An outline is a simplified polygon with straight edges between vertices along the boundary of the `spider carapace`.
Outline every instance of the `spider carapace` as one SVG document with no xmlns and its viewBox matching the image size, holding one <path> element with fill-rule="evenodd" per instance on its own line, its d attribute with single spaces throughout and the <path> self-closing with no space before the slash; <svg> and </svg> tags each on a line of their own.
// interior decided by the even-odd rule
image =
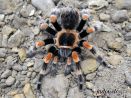
<svg viewBox="0 0 131 98">
<path fill-rule="evenodd" d="M 47 70 L 48 64 L 52 59 L 53 61 L 53 66 L 57 66 L 57 64 L 60 58 L 65 58 L 67 63 L 65 66 L 65 73 L 63 74 L 67 75 L 70 74 L 72 70 L 71 70 L 70 66 L 72 66 L 72 62 L 74 62 L 76 67 L 75 68 L 76 74 L 78 77 L 78 82 L 79 88 L 81 91 L 83 87 L 84 79 L 82 73 L 80 61 L 81 47 L 83 47 L 89 49 L 93 55 L 97 56 L 98 62 L 106 66 L 107 65 L 106 63 L 101 56 L 97 55 L 96 52 L 96 51 L 92 44 L 91 46 L 87 40 L 83 40 L 83 38 L 88 36 L 89 34 L 94 32 L 95 30 L 95 28 L 91 27 L 88 26 L 85 30 L 84 27 L 89 18 L 89 16 L 88 14 L 84 12 L 80 14 L 80 12 L 76 9 L 68 7 L 63 7 L 65 8 L 60 8 L 56 10 L 52 11 L 50 18 L 50 22 L 51 22 L 55 29 L 53 29 L 46 23 L 41 23 L 40 25 L 40 29 L 46 31 L 55 37 L 47 39 L 44 39 L 46 40 L 36 42 L 36 47 L 44 46 L 50 44 L 54 44 L 48 50 L 47 56 L 46 54 L 43 59 L 44 63 L 40 72 L 38 82 L 37 89 L 40 89 L 41 87 L 41 82 L 44 75 L 44 72 Z M 58 17 L 60 21 L 58 24 Z"/>
</svg>

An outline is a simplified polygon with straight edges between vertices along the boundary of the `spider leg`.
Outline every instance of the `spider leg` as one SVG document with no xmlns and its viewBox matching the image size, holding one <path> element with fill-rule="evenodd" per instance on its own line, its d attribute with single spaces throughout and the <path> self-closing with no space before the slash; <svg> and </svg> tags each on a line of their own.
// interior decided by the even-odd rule
<svg viewBox="0 0 131 98">
<path fill-rule="evenodd" d="M 57 32 L 53 29 L 50 27 L 49 27 L 47 23 L 41 23 L 40 25 L 40 29 L 43 30 L 45 30 L 52 35 L 54 35 L 55 36 Z"/>
<path fill-rule="evenodd" d="M 92 27 L 88 27 L 87 29 L 82 31 L 79 35 L 81 39 L 89 35 L 89 34 L 94 32 L 96 30 Z"/>
<path fill-rule="evenodd" d="M 66 76 L 70 74 L 71 74 L 72 69 L 71 68 L 71 58 L 69 56 L 67 59 L 67 63 L 65 67 L 65 70 L 64 75 Z"/>
<path fill-rule="evenodd" d="M 76 72 L 78 77 L 79 85 L 79 89 L 82 90 L 83 89 L 84 77 L 83 77 L 81 68 L 80 61 L 78 54 L 78 52 L 74 51 L 73 50 L 72 55 L 73 61 L 75 62 L 77 70 Z"/>
<path fill-rule="evenodd" d="M 97 61 L 101 64 L 105 66 L 109 66 L 108 65 L 105 61 L 101 56 L 97 54 L 96 49 L 86 41 L 85 40 L 81 40 L 79 46 L 82 46 L 90 50 L 90 52 L 96 56 Z"/>
<path fill-rule="evenodd" d="M 83 28 L 86 23 L 86 22 L 88 19 L 88 15 L 87 14 L 83 14 L 82 17 L 82 18 L 77 28 L 77 31 L 80 32 Z"/>
<path fill-rule="evenodd" d="M 51 15 L 50 18 L 50 20 L 53 25 L 57 31 L 61 31 L 62 28 L 60 26 L 57 21 L 57 16 L 55 15 Z"/>
<path fill-rule="evenodd" d="M 51 46 L 48 51 L 48 54 L 43 58 L 44 62 L 44 63 L 40 72 L 37 85 L 37 89 L 40 90 L 41 88 L 41 82 L 43 78 L 47 73 L 47 66 L 49 62 L 50 62 L 54 55 L 57 55 L 57 51 L 56 47 L 52 46 Z"/>
</svg>

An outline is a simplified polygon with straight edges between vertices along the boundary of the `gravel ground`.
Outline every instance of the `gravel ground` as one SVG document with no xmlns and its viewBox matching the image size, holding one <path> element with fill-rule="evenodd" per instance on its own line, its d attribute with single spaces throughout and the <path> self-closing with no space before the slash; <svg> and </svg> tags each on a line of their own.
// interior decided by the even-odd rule
<svg viewBox="0 0 131 98">
<path fill-rule="evenodd" d="M 131 98 L 131 1 L 129 0 L 0 0 L 0 98 Z M 56 6 L 72 6 L 80 10 L 85 9 L 89 11 L 92 19 L 89 24 L 98 28 L 98 30 L 89 36 L 89 41 L 95 46 L 98 51 L 98 54 L 102 55 L 109 64 L 111 66 L 107 67 L 98 64 L 92 55 L 88 50 L 82 49 L 82 69 L 84 73 L 85 79 L 84 89 L 80 92 L 78 89 L 77 82 L 75 74 L 70 75 L 66 77 L 63 75 L 65 62 L 60 62 L 58 65 L 58 74 L 55 76 L 48 75 L 43 79 L 42 86 L 42 92 L 37 92 L 36 87 L 36 83 L 38 78 L 38 74 L 40 70 L 43 63 L 42 57 L 46 53 L 45 49 L 49 48 L 47 47 L 37 49 L 42 51 L 32 58 L 27 58 L 26 52 L 32 48 L 34 44 L 37 40 L 42 40 L 51 36 L 46 33 L 40 32 L 38 24 L 42 17 L 48 20 L 50 13 L 52 9 L 56 8 Z"/>
</svg>

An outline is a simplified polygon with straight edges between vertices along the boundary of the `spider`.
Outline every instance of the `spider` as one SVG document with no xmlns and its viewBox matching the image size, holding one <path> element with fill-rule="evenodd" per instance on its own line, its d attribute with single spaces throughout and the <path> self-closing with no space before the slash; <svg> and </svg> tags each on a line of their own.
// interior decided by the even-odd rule
<svg viewBox="0 0 131 98">
<path fill-rule="evenodd" d="M 72 62 L 74 62 L 76 67 L 76 75 L 78 76 L 78 80 L 79 88 L 81 91 L 83 88 L 84 79 L 83 74 L 81 69 L 80 56 L 79 56 L 81 53 L 81 47 L 83 47 L 89 50 L 90 50 L 91 53 L 95 55 L 99 63 L 105 65 L 103 66 L 107 66 L 107 64 L 100 55 L 97 55 L 96 50 L 93 45 L 89 44 L 89 41 L 82 39 L 86 37 L 91 33 L 92 33 L 97 29 L 89 26 L 85 29 L 83 29 L 86 23 L 89 18 L 88 14 L 84 13 L 80 16 L 80 12 L 76 9 L 69 7 L 65 7 L 58 10 L 61 12 L 59 16 L 61 23 L 62 24 L 58 23 L 58 11 L 56 10 L 51 13 L 50 20 L 55 29 L 53 29 L 46 23 L 45 22 L 40 24 L 40 29 L 43 30 L 47 31 L 49 34 L 53 35 L 53 38 L 49 38 L 42 41 L 38 41 L 35 43 L 36 47 L 38 47 L 45 46 L 49 44 L 54 44 L 48 50 L 47 56 L 46 54 L 43 59 L 44 63 L 40 72 L 38 81 L 37 85 L 37 89 L 39 90 L 41 89 L 41 85 L 42 79 L 45 73 L 44 73 L 47 69 L 47 67 L 50 61 L 53 61 L 53 65 L 56 66 L 57 66 L 58 60 L 61 58 L 65 58 L 67 63 L 65 66 L 65 73 L 64 71 L 65 76 L 71 73 L 71 71 L 70 67 L 72 64 Z"/>
</svg>

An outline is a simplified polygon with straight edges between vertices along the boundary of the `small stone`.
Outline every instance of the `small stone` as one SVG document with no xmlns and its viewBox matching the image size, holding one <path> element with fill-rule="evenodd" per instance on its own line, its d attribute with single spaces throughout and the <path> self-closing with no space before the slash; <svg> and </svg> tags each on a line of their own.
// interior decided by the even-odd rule
<svg viewBox="0 0 131 98">
<path fill-rule="evenodd" d="M 7 69 L 3 72 L 5 73 L 2 73 L 1 78 L 6 78 L 10 76 L 11 74 L 11 70 Z"/>
<path fill-rule="evenodd" d="M 131 9 L 131 1 L 129 0 L 115 0 L 116 7 L 120 9 Z"/>
<path fill-rule="evenodd" d="M 93 80 L 93 79 L 96 75 L 95 71 L 94 73 L 87 74 L 86 76 L 86 80 Z"/>
<path fill-rule="evenodd" d="M 10 91 L 8 94 L 8 95 L 13 96 L 17 94 L 18 92 L 18 90 L 12 90 L 14 91 Z"/>
<path fill-rule="evenodd" d="M 30 4 L 26 6 L 22 6 L 24 7 L 20 10 L 20 14 L 24 17 L 26 17 L 33 16 L 35 12 L 35 8 L 31 5 Z"/>
<path fill-rule="evenodd" d="M 22 66 L 19 64 L 15 64 L 13 67 L 14 70 L 18 71 L 22 71 Z"/>
<path fill-rule="evenodd" d="M 75 88 L 70 88 L 68 93 L 67 98 L 84 98 L 84 94 L 83 93 L 79 91 L 78 87 L 73 87 Z"/>
<path fill-rule="evenodd" d="M 94 84 L 93 84 L 90 82 L 86 82 L 86 86 L 87 88 L 92 90 L 94 88 Z"/>
<path fill-rule="evenodd" d="M 25 37 L 23 32 L 22 32 L 19 30 L 18 30 L 9 38 L 8 43 L 8 47 L 15 47 L 20 46 L 21 43 L 24 42 Z"/>
<path fill-rule="evenodd" d="M 27 78 L 28 76 L 30 78 L 32 74 L 32 72 L 28 72 L 27 74 Z"/>
<path fill-rule="evenodd" d="M 35 95 L 34 95 L 30 84 L 28 83 L 26 84 L 25 85 L 23 89 L 24 94 L 26 98 L 35 98 Z"/>
<path fill-rule="evenodd" d="M 131 44 L 127 45 L 127 47 L 126 51 L 128 56 L 131 56 L 131 45 L 129 45 Z"/>
<path fill-rule="evenodd" d="M 34 6 L 39 9 L 42 10 L 45 15 L 49 16 L 52 9 L 55 8 L 54 2 L 51 0 L 45 1 L 47 0 L 39 0 L 39 3 L 38 0 L 33 0 L 31 1 Z"/>
<path fill-rule="evenodd" d="M 24 98 L 26 97 L 22 94 L 17 94 L 12 98 Z"/>
<path fill-rule="evenodd" d="M 102 13 L 99 15 L 101 21 L 108 21 L 110 19 L 110 15 Z"/>
<path fill-rule="evenodd" d="M 127 41 L 131 40 L 131 32 L 128 33 L 124 36 L 126 41 Z"/>
<path fill-rule="evenodd" d="M 26 50 L 24 48 L 20 48 L 22 49 L 19 49 L 18 55 L 19 55 L 21 61 L 23 62 L 26 58 Z"/>
<path fill-rule="evenodd" d="M 90 59 L 85 60 L 81 62 L 81 66 L 84 73 L 85 74 L 91 73 L 95 71 L 98 67 L 98 65 L 95 59 L 90 58 Z"/>
<path fill-rule="evenodd" d="M 0 57 L 5 57 L 7 52 L 8 51 L 4 48 L 0 48 Z"/>
<path fill-rule="evenodd" d="M 125 21 L 128 20 L 128 15 L 127 10 L 119 10 L 112 13 L 112 20 L 116 23 L 120 23 Z"/>
<path fill-rule="evenodd" d="M 15 29 L 10 27 L 11 26 L 5 25 L 2 30 L 3 35 L 7 35 L 8 37 L 11 33 L 15 32 Z"/>
<path fill-rule="evenodd" d="M 110 64 L 115 66 L 121 64 L 119 63 L 123 62 L 123 57 L 119 55 L 111 55 L 108 59 L 108 61 Z"/>
<path fill-rule="evenodd" d="M 7 47 L 8 45 L 8 36 L 7 35 L 3 35 L 2 45 L 3 47 Z"/>
<path fill-rule="evenodd" d="M 126 78 L 126 82 L 130 87 L 131 85 L 131 72 L 126 72 L 125 74 Z"/>
<path fill-rule="evenodd" d="M 27 63 L 27 67 L 32 67 L 34 65 L 34 61 L 29 62 Z"/>
<path fill-rule="evenodd" d="M 5 81 L 6 85 L 10 86 L 14 84 L 16 79 L 14 77 L 10 76 L 9 76 L 6 81 L 6 83 Z"/>
<path fill-rule="evenodd" d="M 36 35 L 38 35 L 40 31 L 41 30 L 37 27 L 33 27 L 35 28 L 32 28 L 33 33 Z"/>
<path fill-rule="evenodd" d="M 4 14 L 0 14 L 0 21 L 3 21 L 5 17 L 5 15 Z"/>
<path fill-rule="evenodd" d="M 38 72 L 40 71 L 42 66 L 43 66 L 43 62 L 44 63 L 42 59 L 35 59 L 34 69 L 37 73 Z"/>
<path fill-rule="evenodd" d="M 127 32 L 130 31 L 131 31 L 131 23 L 127 23 L 125 27 L 125 28 Z"/>
</svg>

